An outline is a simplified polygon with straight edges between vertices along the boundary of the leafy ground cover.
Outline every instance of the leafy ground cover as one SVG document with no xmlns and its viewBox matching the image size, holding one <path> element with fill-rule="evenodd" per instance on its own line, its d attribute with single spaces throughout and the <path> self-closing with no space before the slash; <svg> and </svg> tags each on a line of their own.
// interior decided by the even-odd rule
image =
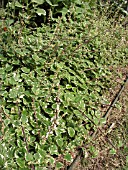
<svg viewBox="0 0 128 170">
<path fill-rule="evenodd" d="M 103 127 L 102 126 L 102 131 L 103 132 L 99 131 L 97 137 L 93 143 L 93 141 L 89 144 L 94 147 L 98 149 L 95 150 L 96 155 L 86 151 L 86 155 L 81 166 L 78 163 L 77 166 L 73 169 L 90 170 L 94 169 L 94 170 L 98 169 L 105 170 L 103 169 L 108 169 L 112 170 L 117 169 L 122 170 L 120 169 L 127 170 L 128 166 L 128 126 L 127 128 L 128 122 L 128 118 L 127 114 L 128 110 L 128 98 L 127 94 L 128 90 L 128 83 L 126 83 L 123 91 L 118 101 L 115 105 L 115 106 L 110 113 L 107 121 Z M 126 78 L 128 71 L 128 67 L 122 68 L 117 67 L 119 68 L 114 68 L 113 74 L 114 76 L 112 81 L 116 82 L 116 85 L 115 85 L 108 91 L 108 95 L 103 96 L 108 100 L 108 105 L 105 105 L 104 104 L 104 108 L 101 108 L 102 112 L 106 111 L 109 106 L 108 106 L 111 102 L 113 98 L 118 92 L 124 79 L 126 79 Z M 122 75 L 121 77 L 119 76 Z"/>
<path fill-rule="evenodd" d="M 82 147 L 83 151 L 86 151 L 85 145 L 91 141 L 90 133 L 94 132 L 97 128 L 97 125 L 104 123 L 106 121 L 101 118 L 102 114 L 100 108 L 104 93 L 111 85 L 111 81 L 112 73 L 111 69 L 113 65 L 117 66 L 127 66 L 127 30 L 120 24 L 104 16 L 101 17 L 96 9 L 93 14 L 82 13 L 78 16 L 76 9 L 72 8 L 68 18 L 58 18 L 56 23 L 51 26 L 42 24 L 42 26 L 35 29 L 28 28 L 23 24 L 18 22 L 1 31 L 0 40 L 1 47 L 0 52 L 0 109 L 1 115 L 0 119 L 1 123 L 0 144 L 0 169 L 34 169 L 39 170 L 52 168 L 60 169 L 68 166 L 75 156 L 74 154 L 77 148 Z M 90 152 L 95 153 L 96 147 L 89 147 Z"/>
</svg>

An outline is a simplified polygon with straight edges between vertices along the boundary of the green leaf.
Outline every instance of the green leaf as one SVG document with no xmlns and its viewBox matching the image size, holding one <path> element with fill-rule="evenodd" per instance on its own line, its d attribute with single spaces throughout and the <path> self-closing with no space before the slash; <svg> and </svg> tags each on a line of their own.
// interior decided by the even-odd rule
<svg viewBox="0 0 128 170">
<path fill-rule="evenodd" d="M 57 104 L 55 102 L 52 106 L 53 109 L 56 109 L 57 108 Z"/>
<path fill-rule="evenodd" d="M 23 111 L 21 115 L 21 120 L 23 124 L 27 123 L 28 122 L 28 118 L 27 113 L 26 111 Z"/>
<path fill-rule="evenodd" d="M 10 89 L 9 93 L 9 97 L 12 98 L 16 98 L 17 96 L 17 90 L 16 92 L 15 88 L 11 89 Z"/>
<path fill-rule="evenodd" d="M 70 137 L 74 137 L 75 133 L 75 130 L 71 127 L 68 128 L 68 133 Z"/>
<path fill-rule="evenodd" d="M 93 120 L 96 125 L 98 125 L 99 121 L 99 119 L 94 117 Z"/>
<path fill-rule="evenodd" d="M 62 147 L 63 145 L 63 139 L 57 139 L 56 141 L 58 145 L 58 146 Z"/>
<path fill-rule="evenodd" d="M 18 165 L 20 168 L 24 168 L 25 166 L 25 161 L 21 158 L 17 158 L 16 161 Z"/>
<path fill-rule="evenodd" d="M 43 9 L 38 8 L 36 11 L 36 12 L 39 16 L 43 15 L 46 16 L 46 11 Z"/>
<path fill-rule="evenodd" d="M 9 83 L 13 85 L 17 83 L 16 82 L 14 78 L 12 76 L 11 78 L 10 76 Z"/>
<path fill-rule="evenodd" d="M 40 61 L 40 59 L 38 55 L 34 54 L 33 56 L 32 54 L 32 58 L 36 61 Z"/>
<path fill-rule="evenodd" d="M 30 71 L 31 70 L 25 67 L 22 67 L 21 70 L 25 73 L 29 73 Z"/>
<path fill-rule="evenodd" d="M 50 153 L 53 154 L 58 154 L 58 150 L 56 145 L 51 145 L 49 149 Z"/>
<path fill-rule="evenodd" d="M 41 156 L 39 153 L 35 153 L 34 156 L 35 160 L 39 161 L 38 160 L 42 157 Z"/>
<path fill-rule="evenodd" d="M 37 97 L 40 93 L 41 95 L 41 90 L 35 86 L 32 87 L 32 91 Z"/>
<path fill-rule="evenodd" d="M 72 154 L 66 153 L 66 155 L 64 157 L 65 160 L 70 162 L 72 158 L 71 155 Z"/>
<path fill-rule="evenodd" d="M 8 96 L 8 92 L 6 91 L 0 91 L 0 95 L 6 97 Z"/>
<path fill-rule="evenodd" d="M 0 55 L 0 61 L 7 61 L 7 58 L 2 55 Z"/>
<path fill-rule="evenodd" d="M 101 118 L 100 121 L 101 124 L 105 124 L 106 122 L 106 118 Z"/>
<path fill-rule="evenodd" d="M 51 4 L 53 3 L 49 0 L 46 0 L 47 3 L 51 6 L 58 6 L 58 4 Z"/>
<path fill-rule="evenodd" d="M 59 162 L 56 163 L 56 168 L 62 168 L 64 166 L 63 163 Z"/>
<path fill-rule="evenodd" d="M 7 73 L 8 72 L 12 70 L 13 66 L 12 66 L 8 64 L 6 64 L 6 67 L 5 65 L 6 69 Z"/>
<path fill-rule="evenodd" d="M 71 85 L 67 84 L 66 87 L 66 89 L 71 89 L 73 87 Z"/>
<path fill-rule="evenodd" d="M 75 103 L 77 103 L 81 101 L 82 97 L 81 95 L 77 95 L 74 100 Z"/>
<path fill-rule="evenodd" d="M 52 6 L 52 4 L 50 0 L 46 0 L 47 3 Z"/>
<path fill-rule="evenodd" d="M 55 162 L 55 159 L 52 157 L 49 158 L 49 162 L 52 166 Z"/>
<path fill-rule="evenodd" d="M 75 110 L 74 110 L 75 115 L 79 118 L 80 118 L 84 117 L 81 115 L 83 114 L 79 112 L 81 111 Z"/>
<path fill-rule="evenodd" d="M 114 149 L 112 149 L 108 152 L 111 154 L 116 154 L 116 150 Z"/>
<path fill-rule="evenodd" d="M 46 155 L 46 151 L 44 151 L 41 147 L 38 151 L 40 155 L 40 156 L 44 158 Z"/>
<path fill-rule="evenodd" d="M 84 108 L 85 110 L 85 104 L 83 100 L 81 100 L 79 104 L 79 108 L 83 110 Z"/>
<path fill-rule="evenodd" d="M 126 163 L 128 163 L 128 156 L 126 156 Z"/>
<path fill-rule="evenodd" d="M 28 161 L 32 161 L 33 159 L 33 155 L 30 153 L 25 153 L 25 160 Z"/>
<path fill-rule="evenodd" d="M 15 1 L 15 6 L 20 8 L 24 8 L 22 7 L 24 6 L 17 1 Z"/>
<path fill-rule="evenodd" d="M 17 143 L 18 147 L 22 147 L 22 140 L 18 139 L 17 138 Z"/>
<path fill-rule="evenodd" d="M 44 2 L 44 0 L 31 0 L 32 3 L 43 4 Z"/>
</svg>

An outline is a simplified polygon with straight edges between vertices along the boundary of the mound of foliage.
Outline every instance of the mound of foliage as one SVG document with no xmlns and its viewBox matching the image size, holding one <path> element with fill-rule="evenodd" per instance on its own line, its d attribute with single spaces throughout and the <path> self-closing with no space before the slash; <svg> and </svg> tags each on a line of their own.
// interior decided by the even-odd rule
<svg viewBox="0 0 128 170">
<path fill-rule="evenodd" d="M 71 1 L 67 0 L 18 0 L 14 1 L 10 0 L 8 0 L 3 3 L 5 8 L 3 11 L 4 15 L 7 15 L 8 18 L 9 16 L 12 20 L 11 24 L 12 24 L 20 19 L 21 22 L 21 19 L 23 23 L 27 25 L 32 27 L 41 26 L 42 23 L 51 23 L 56 21 L 56 18 L 61 17 L 65 18 L 64 17 L 68 14 L 70 13 L 69 10 L 72 5 L 77 10 L 77 14 L 81 14 L 82 13 L 86 10 L 88 12 L 92 12 L 91 9 L 93 7 L 96 5 L 96 0 L 69 0 Z"/>
<path fill-rule="evenodd" d="M 101 114 L 98 108 L 103 91 L 109 87 L 110 77 L 111 73 L 109 67 L 115 64 L 117 65 L 125 62 L 127 50 L 125 40 L 125 32 L 121 26 L 114 27 L 111 22 L 104 18 L 99 19 L 96 14 L 89 16 L 84 13 L 79 16 L 76 11 L 73 11 L 74 22 L 69 15 L 68 20 L 58 19 L 56 24 L 49 26 L 43 25 L 34 31 L 18 24 L 11 26 L 0 35 L 0 44 L 2 48 L 0 50 L 0 109 L 1 115 L 0 119 L 1 123 L 0 144 L 0 169 L 22 169 L 26 170 L 31 169 L 41 170 L 46 168 L 62 168 L 72 161 L 72 154 L 77 147 L 84 146 L 89 139 L 90 130 L 95 131 L 97 124 L 102 123 Z"/>
</svg>

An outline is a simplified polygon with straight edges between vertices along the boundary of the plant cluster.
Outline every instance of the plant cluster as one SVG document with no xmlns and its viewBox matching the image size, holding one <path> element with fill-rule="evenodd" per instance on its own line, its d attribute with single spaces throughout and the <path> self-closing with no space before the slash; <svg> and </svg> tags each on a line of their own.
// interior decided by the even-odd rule
<svg viewBox="0 0 128 170">
<path fill-rule="evenodd" d="M 39 26 L 43 23 L 55 22 L 55 21 L 58 16 L 60 17 L 64 17 L 70 12 L 69 9 L 71 6 L 77 8 L 77 13 L 83 13 L 84 10 L 88 10 L 88 12 L 90 12 L 92 7 L 94 7 L 96 3 L 96 0 L 91 1 L 85 0 L 69 0 L 71 1 L 65 0 L 15 0 L 17 1 L 8 0 L 8 2 L 9 3 L 5 4 L 6 8 L 4 12 L 7 16 L 11 17 L 14 21 L 12 22 L 14 22 L 20 19 L 20 21 L 24 22 L 24 24 L 34 27 Z"/>
<path fill-rule="evenodd" d="M 113 0 L 108 0 L 110 1 L 103 0 L 99 0 L 98 2 L 97 0 L 97 4 L 99 11 L 100 9 L 102 14 L 102 12 L 104 13 L 105 11 L 105 13 L 109 18 L 113 18 L 115 17 L 116 19 L 120 17 L 121 15 L 124 16 L 128 16 L 128 5 L 126 0 L 115 0 L 117 1 Z"/>
<path fill-rule="evenodd" d="M 96 129 L 98 124 L 104 122 L 101 118 L 101 114 L 98 108 L 103 91 L 109 87 L 111 73 L 109 67 L 114 64 L 126 63 L 126 56 L 127 50 L 125 40 L 125 34 L 121 26 L 113 27 L 106 17 L 99 19 L 97 12 L 90 16 L 85 13 L 79 13 L 76 8 L 71 8 L 73 19 L 69 14 L 68 19 L 64 18 L 56 20 L 57 23 L 51 26 L 43 25 L 35 30 L 30 29 L 17 23 L 12 25 L 1 33 L 0 40 L 1 49 L 0 50 L 0 109 L 1 115 L 0 119 L 1 123 L 0 144 L 0 169 L 22 169 L 26 170 L 31 169 L 42 170 L 42 168 L 54 168 L 58 169 L 63 167 L 72 161 L 72 153 L 77 147 L 82 146 L 90 139 L 89 134 Z"/>
</svg>

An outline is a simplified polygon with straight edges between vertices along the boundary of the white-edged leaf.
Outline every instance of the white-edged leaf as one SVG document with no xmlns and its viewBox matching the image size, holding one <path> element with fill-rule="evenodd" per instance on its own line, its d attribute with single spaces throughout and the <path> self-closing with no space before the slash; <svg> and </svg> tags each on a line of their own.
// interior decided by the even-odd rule
<svg viewBox="0 0 128 170">
<path fill-rule="evenodd" d="M 31 0 L 32 3 L 43 4 L 44 2 L 44 0 Z"/>
<path fill-rule="evenodd" d="M 46 16 L 46 11 L 43 9 L 38 8 L 36 11 L 36 12 L 39 16 L 43 15 Z"/>
<path fill-rule="evenodd" d="M 75 130 L 71 127 L 68 128 L 68 133 L 70 137 L 73 137 L 75 134 Z"/>
</svg>

